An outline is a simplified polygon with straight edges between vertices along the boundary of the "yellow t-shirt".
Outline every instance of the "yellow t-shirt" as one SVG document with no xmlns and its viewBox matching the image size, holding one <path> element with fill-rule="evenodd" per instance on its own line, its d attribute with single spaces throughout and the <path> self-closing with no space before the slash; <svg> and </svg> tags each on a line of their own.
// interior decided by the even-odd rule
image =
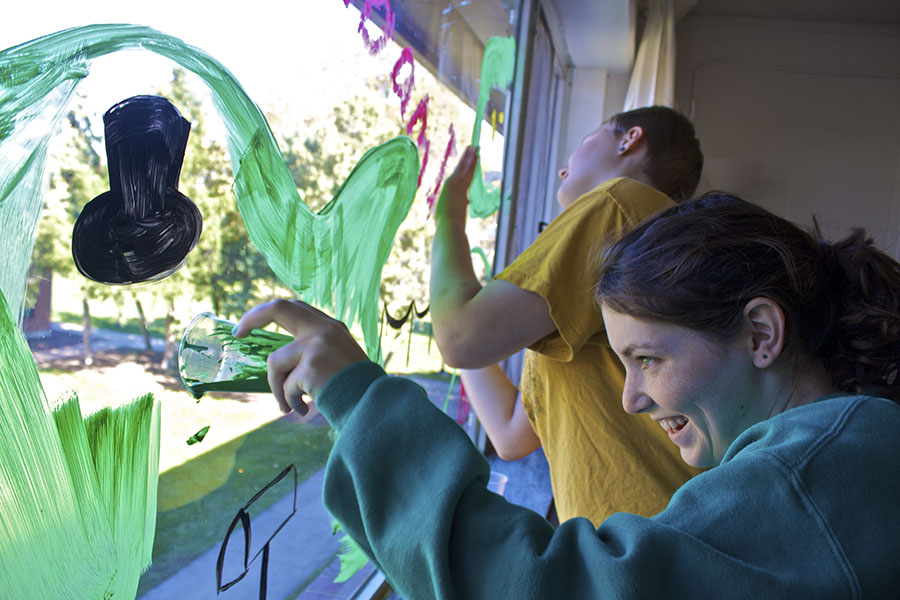
<svg viewBox="0 0 900 600">
<path fill-rule="evenodd" d="M 592 289 L 596 282 L 596 255 L 604 242 L 661 209 L 671 206 L 671 200 L 659 191 L 633 180 L 620 178 L 607 181 L 581 197 L 559 215 L 516 260 L 496 277 L 538 294 L 547 301 L 558 330 L 526 350 L 520 387 L 523 404 L 547 456 L 556 509 L 561 522 L 576 516 L 588 517 L 596 527 L 613 512 L 628 512 L 650 517 L 664 509 L 673 492 L 698 471 L 683 462 L 676 446 L 670 442 L 662 428 L 646 415 L 629 415 L 623 409 L 621 399 L 625 370 L 608 344 L 600 310 L 595 304 Z"/>
</svg>

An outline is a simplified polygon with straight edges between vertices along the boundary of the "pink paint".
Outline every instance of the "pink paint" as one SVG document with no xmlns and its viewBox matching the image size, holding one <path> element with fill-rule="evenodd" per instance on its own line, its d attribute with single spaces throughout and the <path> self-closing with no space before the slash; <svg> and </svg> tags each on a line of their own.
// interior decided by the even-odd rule
<svg viewBox="0 0 900 600">
<path fill-rule="evenodd" d="M 449 129 L 449 140 L 441 164 L 435 186 L 428 195 L 426 200 L 430 209 L 434 204 L 443 182 L 446 167 L 448 160 L 451 155 L 456 156 L 455 139 L 455 133 L 451 122 Z"/>
<path fill-rule="evenodd" d="M 405 116 L 405 111 L 411 96 L 414 83 L 414 68 L 413 53 L 410 47 L 404 47 L 392 70 L 391 76 L 394 94 L 397 94 L 401 101 L 401 117 Z M 398 84 L 397 79 L 400 70 L 404 64 L 409 64 L 410 68 L 410 72 L 408 77 L 402 84 Z"/>
<path fill-rule="evenodd" d="M 390 6 L 389 0 L 365 0 L 358 29 L 371 56 L 377 55 L 386 45 L 389 40 L 393 39 L 396 17 Z M 371 40 L 368 31 L 365 26 L 365 22 L 371 18 L 371 12 L 373 8 L 385 8 L 385 24 L 381 28 L 383 35 L 376 40 Z M 344 0 L 346 6 L 349 0 Z"/>
<path fill-rule="evenodd" d="M 427 164 L 430 144 L 426 134 L 427 124 L 427 105 L 429 98 L 427 94 L 418 104 L 406 127 L 407 135 L 411 136 L 416 123 L 420 123 L 419 135 L 416 139 L 417 146 L 424 149 L 420 171 L 417 184 L 417 189 L 421 184 L 421 180 Z"/>
<path fill-rule="evenodd" d="M 390 0 L 366 0 L 360 12 L 361 17 L 358 29 L 370 54 L 377 55 L 393 37 L 396 24 L 396 16 L 390 5 Z M 392 69 L 391 78 L 394 93 L 399 97 L 401 104 L 401 117 L 405 117 L 405 112 L 412 95 L 414 84 L 414 56 L 411 48 L 405 47 Z M 417 188 L 421 186 L 421 181 L 427 165 L 430 145 L 426 132 L 427 126 L 427 108 L 428 96 L 426 95 L 419 103 L 406 126 L 407 134 L 411 136 L 416 123 L 420 124 L 419 135 L 415 138 L 418 147 L 424 149 L 417 185 Z M 455 135 L 451 123 L 450 128 L 450 140 L 444 155 L 437 180 L 433 189 L 427 196 L 427 202 L 431 208 L 442 184 L 448 157 L 455 154 Z M 385 24 L 381 27 L 382 37 L 372 40 L 365 26 L 367 20 L 371 20 L 372 10 L 384 8 L 385 14 Z M 404 64 L 409 64 L 410 70 L 409 75 L 401 84 L 396 80 Z M 345 7 L 349 7 L 352 0 L 343 0 Z"/>
<path fill-rule="evenodd" d="M 460 399 L 458 407 L 457 424 L 464 425 L 468 417 L 470 410 L 470 403 L 468 400 L 468 396 L 463 383 L 460 378 Z"/>
</svg>

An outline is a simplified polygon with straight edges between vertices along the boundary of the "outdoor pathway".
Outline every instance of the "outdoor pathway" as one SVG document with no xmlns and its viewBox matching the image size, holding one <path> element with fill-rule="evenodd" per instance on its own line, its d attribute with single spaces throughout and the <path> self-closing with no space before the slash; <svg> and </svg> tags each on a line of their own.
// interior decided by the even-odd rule
<svg viewBox="0 0 900 600">
<path fill-rule="evenodd" d="M 297 511 L 271 541 L 268 571 L 268 599 L 295 599 L 299 592 L 298 586 L 308 581 L 329 565 L 339 549 L 338 538 L 332 534 L 331 519 L 321 503 L 321 490 L 324 470 L 320 470 L 297 487 Z M 217 544 L 160 585 L 141 596 L 139 600 L 203 600 L 216 598 L 215 572 L 219 548 Z M 252 539 L 250 547 L 251 557 L 261 548 L 260 544 L 271 535 L 291 512 L 294 495 L 287 495 L 261 514 L 251 516 Z M 251 566 L 248 573 L 243 579 L 221 595 L 222 600 L 259 600 L 261 556 Z M 242 554 L 244 545 L 239 524 L 229 541 L 222 581 L 231 580 L 243 571 Z"/>
</svg>

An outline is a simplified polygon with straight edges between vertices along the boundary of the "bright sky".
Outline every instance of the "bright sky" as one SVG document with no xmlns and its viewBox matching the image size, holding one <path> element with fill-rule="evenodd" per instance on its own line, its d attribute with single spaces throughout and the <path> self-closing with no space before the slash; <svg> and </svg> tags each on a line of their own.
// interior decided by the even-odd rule
<svg viewBox="0 0 900 600">
<path fill-rule="evenodd" d="M 347 90 L 358 78 L 374 73 L 388 73 L 397 57 L 388 47 L 378 58 L 369 58 L 356 30 L 360 13 L 353 7 L 345 7 L 342 0 L 258 0 L 235 4 L 202 0 L 157 0 L 150 2 L 87 0 L 81 2 L 51 0 L 39 3 L 19 2 L 4 8 L 0 26 L 0 48 L 6 48 L 68 27 L 102 23 L 128 23 L 150 26 L 207 52 L 228 68 L 257 103 L 263 105 L 280 99 L 309 114 L 333 104 L 329 90 Z M 93 61 L 90 75 L 77 89 L 88 97 L 88 108 L 101 113 L 118 101 L 139 93 L 147 93 L 170 78 L 173 63 L 145 50 L 115 53 Z"/>
</svg>

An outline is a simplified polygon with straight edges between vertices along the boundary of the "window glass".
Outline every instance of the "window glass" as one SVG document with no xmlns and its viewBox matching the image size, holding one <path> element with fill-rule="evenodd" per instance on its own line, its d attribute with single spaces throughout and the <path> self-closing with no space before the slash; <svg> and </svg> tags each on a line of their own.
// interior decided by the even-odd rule
<svg viewBox="0 0 900 600">
<path fill-rule="evenodd" d="M 46 186 L 27 283 L 23 327 L 50 403 L 76 392 L 83 415 L 121 406 L 148 392 L 159 402 L 160 433 L 159 470 L 152 564 L 139 580 L 137 598 L 213 598 L 220 583 L 225 598 L 257 597 L 264 579 L 268 598 L 348 597 L 372 576 L 372 566 L 364 566 L 346 582 L 334 582 L 341 571 L 342 540 L 321 504 L 323 469 L 334 438 L 320 414 L 282 416 L 269 393 L 208 393 L 198 400 L 186 392 L 177 372 L 180 339 L 195 316 L 207 311 L 234 322 L 250 306 L 275 298 L 297 297 L 275 274 L 249 236 L 233 194 L 234 162 L 227 143 L 227 127 L 205 83 L 188 69 L 149 51 L 122 51 L 97 58 L 58 120 L 48 122 L 54 129 L 45 171 Z M 406 220 L 400 226 L 380 280 L 378 330 L 385 369 L 417 378 L 441 407 L 473 435 L 475 423 L 431 337 L 428 307 L 429 251 L 433 226 L 429 214 L 429 196 L 435 196 L 479 124 L 484 188 L 498 200 L 510 83 L 501 82 L 482 93 L 482 61 L 491 39 L 513 36 L 516 14 L 510 0 L 436 3 L 424 0 L 381 2 L 325 0 L 287 4 L 263 0 L 241 13 L 183 3 L 155 3 L 154 9 L 94 4 L 64 5 L 0 23 L 0 49 L 72 26 L 114 22 L 143 23 L 203 50 L 228 68 L 265 115 L 300 197 L 316 212 L 336 195 L 364 152 L 407 132 L 417 144 L 423 174 Z M 166 279 L 129 286 L 94 283 L 75 270 L 71 252 L 72 226 L 87 203 L 110 189 L 103 113 L 114 104 L 138 94 L 164 95 L 192 125 L 177 189 L 195 203 L 203 217 L 203 233 L 182 267 Z M 477 273 L 487 280 L 493 264 L 496 211 L 470 220 L 469 231 Z M 363 332 L 357 323 L 351 328 L 362 342 Z M 405 47 L 411 50 L 412 61 L 403 61 Z M 388 29 L 393 38 L 379 44 Z"/>
</svg>

